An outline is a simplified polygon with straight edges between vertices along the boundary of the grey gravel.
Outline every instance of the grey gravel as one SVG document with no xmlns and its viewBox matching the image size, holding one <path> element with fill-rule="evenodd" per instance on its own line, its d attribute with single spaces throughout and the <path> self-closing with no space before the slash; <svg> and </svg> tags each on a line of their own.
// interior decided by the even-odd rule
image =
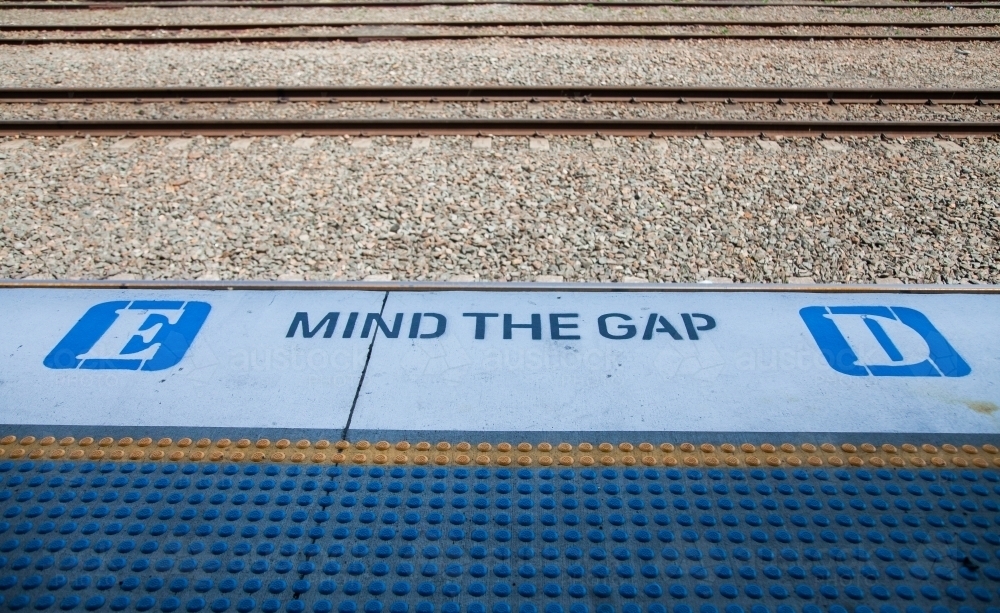
<svg viewBox="0 0 1000 613">
<path fill-rule="evenodd" d="M 551 274 L 570 280 L 692 281 L 715 278 L 771 282 L 811 276 L 817 282 L 867 282 L 894 277 L 906 282 L 1000 282 L 997 250 L 1000 239 L 1000 138 L 961 141 L 844 139 L 831 148 L 814 139 L 720 139 L 707 147 L 698 139 L 548 138 L 548 149 L 530 147 L 528 138 L 491 138 L 488 149 L 473 149 L 473 138 L 430 138 L 417 146 L 408 138 L 374 137 L 361 149 L 346 138 L 312 138 L 308 144 L 292 137 L 245 139 L 137 139 L 123 147 L 116 138 L 84 139 L 69 146 L 61 139 L 2 140 L 0 151 L 0 277 L 260 278 L 359 279 L 382 274 L 398 279 L 445 279 L 460 275 L 497 280 L 529 279 Z"/>
<path fill-rule="evenodd" d="M 676 6 L 652 7 L 550 6 L 484 4 L 467 6 L 380 7 L 252 8 L 185 7 L 179 8 L 126 7 L 114 10 L 61 11 L 41 10 L 7 10 L 0 12 L 0 23 L 15 25 L 68 24 L 91 25 L 126 24 L 273 23 L 309 23 L 373 21 L 461 21 L 524 20 L 547 21 L 572 20 L 650 20 L 815 21 L 946 22 L 1000 22 L 1000 9 L 952 10 L 941 8 L 862 9 L 858 8 L 762 6 L 756 7 L 692 7 Z"/>
<path fill-rule="evenodd" d="M 623 119 L 719 119 L 780 120 L 899 121 L 963 121 L 986 122 L 1000 120 L 1000 105 L 944 104 L 940 105 L 908 104 L 848 104 L 838 105 L 802 103 L 780 105 L 759 103 L 728 104 L 720 103 L 591 103 L 546 101 L 538 103 L 522 102 L 459 102 L 437 103 L 400 102 L 392 103 L 367 102 L 221 103 L 92 103 L 14 103 L 0 104 L 0 120 L 58 120 L 277 119 L 394 118 L 542 118 L 583 119 L 588 118 Z"/>
<path fill-rule="evenodd" d="M 328 137 L 0 139 L 0 278 L 426 279 L 649 281 L 882 282 L 1000 282 L 1000 139 L 767 139 L 495 138 L 332 138 Z M 0 59 L 3 87 L 115 87 L 334 85 L 650 85 L 991 88 L 1000 86 L 1000 47 L 997 43 L 554 40 L 485 39 L 468 41 L 121 46 L 57 45 L 5 47 Z M 510 103 L 482 104 L 98 104 L 0 105 L 0 119 L 352 117 L 617 117 L 997 121 L 997 109 L 960 106 L 787 105 Z M 401 9 L 127 9 L 120 11 L 0 11 L 4 23 L 244 22 L 508 19 L 856 19 L 956 21 L 996 20 L 996 11 L 922 9 L 878 10 L 772 7 L 736 9 L 493 6 Z M 294 33 L 334 31 L 306 27 Z"/>
<path fill-rule="evenodd" d="M 55 40 L 71 39 L 114 40 L 133 38 L 165 39 L 198 36 L 228 36 L 237 37 L 247 44 L 254 44 L 253 37 L 295 36 L 369 38 L 385 38 L 413 36 L 464 36 L 487 37 L 516 36 L 578 37 L 595 36 L 677 36 L 698 34 L 771 36 L 776 35 L 789 35 L 819 37 L 826 35 L 865 37 L 916 35 L 936 37 L 955 36 L 1000 37 L 1000 27 L 984 27 L 898 28 L 887 26 L 860 27 L 830 26 L 817 27 L 709 26 L 501 26 L 492 27 L 422 26 L 397 24 L 393 25 L 372 25 L 341 27 L 305 27 L 262 29 L 242 29 L 230 32 L 215 30 L 146 30 L 85 32 L 13 31 L 0 32 L 0 38 Z"/>
<path fill-rule="evenodd" d="M 682 85 L 996 88 L 1000 82 L 1000 44 L 982 42 L 970 43 L 858 41 L 833 42 L 553 40 L 489 39 L 470 41 L 450 41 L 351 43 L 112 46 L 47 45 L 4 48 L 0 56 L 0 69 L 6 87 L 96 86 L 138 87 L 145 86 L 410 85 L 530 84 L 547 85 Z M 955 51 L 959 49 L 971 52 L 966 56 Z"/>
</svg>

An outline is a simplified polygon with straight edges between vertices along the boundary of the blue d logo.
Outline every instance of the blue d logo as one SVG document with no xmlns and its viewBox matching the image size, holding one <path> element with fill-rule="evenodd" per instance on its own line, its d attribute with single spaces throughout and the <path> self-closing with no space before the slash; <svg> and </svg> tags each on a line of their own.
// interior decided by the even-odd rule
<svg viewBox="0 0 1000 613">
<path fill-rule="evenodd" d="M 841 373 L 855 376 L 960 377 L 970 374 L 971 368 L 941 334 L 921 312 L 906 307 L 854 306 L 823 307 L 814 306 L 800 309 L 801 316 L 830 366 Z"/>
</svg>

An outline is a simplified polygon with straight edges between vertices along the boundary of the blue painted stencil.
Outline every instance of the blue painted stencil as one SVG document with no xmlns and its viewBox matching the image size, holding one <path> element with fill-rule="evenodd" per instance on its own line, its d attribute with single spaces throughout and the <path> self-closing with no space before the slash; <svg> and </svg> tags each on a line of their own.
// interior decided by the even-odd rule
<svg viewBox="0 0 1000 613">
<path fill-rule="evenodd" d="M 801 309 L 799 313 L 830 366 L 841 373 L 854 376 L 961 377 L 971 374 L 971 368 L 945 338 L 931 323 L 924 314 L 914 309 L 903 307 L 863 306 L 838 306 L 828 307 L 814 306 Z M 837 324 L 829 315 L 851 315 L 859 317 L 890 360 L 889 364 L 864 364 Z M 926 344 L 929 357 L 916 363 L 906 363 L 906 359 L 878 319 L 898 321 L 918 334 Z"/>
<path fill-rule="evenodd" d="M 114 369 L 155 371 L 167 369 L 179 363 L 204 323 L 211 309 L 209 303 L 192 301 L 137 300 L 107 302 L 92 306 L 46 357 L 42 363 L 50 369 Z M 125 344 L 112 355 L 86 358 L 81 358 L 93 349 L 119 318 L 122 311 L 154 311 L 146 316 Z M 136 357 L 137 353 L 156 347 L 155 353 L 149 358 Z M 177 322 L 171 323 L 165 312 L 178 312 Z M 143 333 L 152 334 L 148 341 Z"/>
</svg>

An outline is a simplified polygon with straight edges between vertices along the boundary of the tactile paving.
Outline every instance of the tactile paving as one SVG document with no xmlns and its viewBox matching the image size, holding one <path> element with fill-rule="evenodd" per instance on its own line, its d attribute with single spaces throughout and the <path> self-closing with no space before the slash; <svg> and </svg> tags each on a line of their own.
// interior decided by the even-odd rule
<svg viewBox="0 0 1000 613">
<path fill-rule="evenodd" d="M 10 610 L 97 611 L 456 613 L 945 613 L 1000 612 L 1000 476 L 991 469 L 949 467 L 677 466 L 346 466 L 245 463 L 65 461 L 24 459 L 0 461 L 0 607 Z"/>
<path fill-rule="evenodd" d="M 593 443 L 520 443 L 515 446 L 507 442 L 470 444 L 441 441 L 434 445 L 424 440 L 413 444 L 405 440 L 392 444 L 384 440 L 373 443 L 363 439 L 353 442 L 303 439 L 293 443 L 289 439 L 269 440 L 189 438 L 103 438 L 67 436 L 63 438 L 7 435 L 0 439 L 0 458 L 23 459 L 168 461 L 253 462 L 337 464 L 415 465 L 544 466 L 638 466 L 759 466 L 904 467 L 1000 467 L 1000 449 L 991 444 L 958 446 L 948 443 L 940 445 L 903 443 L 899 448 L 889 442 L 878 446 L 868 442 L 857 445 L 847 442 L 836 445 L 832 443 L 772 444 L 714 444 L 670 443 Z"/>
</svg>

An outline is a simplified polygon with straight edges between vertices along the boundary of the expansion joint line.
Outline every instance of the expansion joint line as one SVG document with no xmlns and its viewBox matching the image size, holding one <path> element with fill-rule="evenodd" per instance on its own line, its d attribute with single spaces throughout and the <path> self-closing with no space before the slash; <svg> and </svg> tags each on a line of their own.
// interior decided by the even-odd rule
<svg viewBox="0 0 1000 613">
<path fill-rule="evenodd" d="M 348 440 L 348 434 L 353 416 L 360 394 L 372 354 L 374 345 L 378 334 L 379 328 L 375 326 L 372 334 L 372 338 L 369 344 L 365 361 L 358 383 L 347 420 L 341 434 L 341 440 Z M 380 308 L 379 317 L 382 317 L 389 293 L 390 292 L 386 291 Z"/>
</svg>

